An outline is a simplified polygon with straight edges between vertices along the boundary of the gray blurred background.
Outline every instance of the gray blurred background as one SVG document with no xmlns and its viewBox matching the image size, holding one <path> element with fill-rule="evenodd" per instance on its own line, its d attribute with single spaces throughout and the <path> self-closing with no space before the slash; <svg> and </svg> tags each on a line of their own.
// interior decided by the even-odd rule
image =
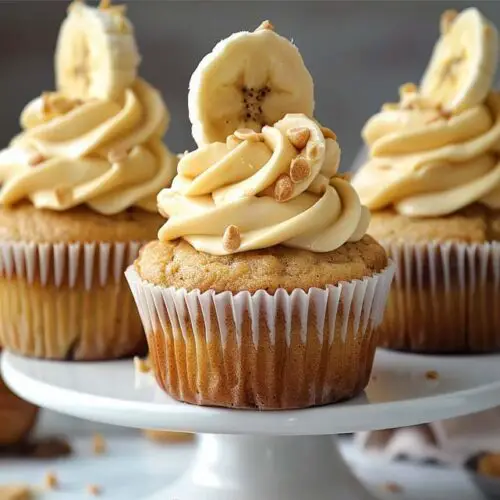
<svg viewBox="0 0 500 500">
<path fill-rule="evenodd" d="M 282 35 L 294 39 L 315 81 L 317 118 L 337 133 L 343 153 L 342 168 L 347 170 L 361 144 L 360 129 L 367 118 L 378 109 L 383 102 L 397 99 L 397 86 L 408 81 L 418 82 L 438 34 L 440 12 L 450 8 L 462 9 L 474 4 L 500 28 L 500 1 L 466 2 L 393 0 L 349 1 L 189 1 L 133 0 L 128 2 L 129 16 L 134 24 L 143 60 L 141 74 L 162 91 L 172 115 L 172 121 L 166 140 L 172 150 L 178 152 L 193 148 L 187 112 L 187 91 L 189 78 L 201 58 L 221 39 L 236 31 L 255 28 L 262 20 L 270 19 Z M 52 58 L 59 25 L 66 13 L 67 1 L 24 0 L 0 1 L 0 144 L 5 146 L 18 129 L 19 113 L 25 104 L 44 90 L 53 90 Z"/>
</svg>

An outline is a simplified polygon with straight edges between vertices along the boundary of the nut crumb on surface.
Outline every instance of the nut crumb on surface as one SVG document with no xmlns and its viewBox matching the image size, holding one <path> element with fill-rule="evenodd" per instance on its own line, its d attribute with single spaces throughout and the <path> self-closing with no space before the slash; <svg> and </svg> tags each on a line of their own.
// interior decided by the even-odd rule
<svg viewBox="0 0 500 500">
<path fill-rule="evenodd" d="M 5 500 L 30 500 L 34 498 L 32 489 L 28 486 L 19 484 L 20 485 L 0 485 L 0 499 Z"/>
<path fill-rule="evenodd" d="M 143 373 L 148 373 L 151 371 L 151 367 L 148 358 L 144 359 L 137 356 L 135 356 L 134 359 L 134 363 L 136 371 L 136 372 Z"/>
<path fill-rule="evenodd" d="M 425 375 L 426 379 L 431 380 L 437 380 L 439 377 L 439 373 L 435 370 L 430 370 L 425 373 Z"/>
<path fill-rule="evenodd" d="M 234 225 L 229 225 L 226 229 L 223 236 L 223 247 L 226 251 L 231 252 L 238 250 L 241 244 L 241 235 L 240 231 L 238 227 Z"/>
<path fill-rule="evenodd" d="M 93 447 L 93 453 L 96 455 L 101 455 L 105 453 L 106 451 L 106 442 L 104 438 L 101 434 L 97 433 L 93 435 L 92 443 Z"/>
<path fill-rule="evenodd" d="M 89 495 L 94 496 L 98 496 L 101 494 L 102 490 L 100 486 L 93 484 L 87 486 L 87 491 Z"/>
<path fill-rule="evenodd" d="M 395 482 L 392 482 L 390 481 L 384 484 L 384 489 L 389 492 L 392 493 L 399 493 L 403 492 L 403 490 L 402 486 Z"/>
<path fill-rule="evenodd" d="M 48 489 L 53 490 L 58 489 L 59 485 L 59 481 L 58 478 L 55 473 L 51 472 L 47 472 L 45 476 L 45 481 L 44 479 L 45 487 Z"/>
</svg>

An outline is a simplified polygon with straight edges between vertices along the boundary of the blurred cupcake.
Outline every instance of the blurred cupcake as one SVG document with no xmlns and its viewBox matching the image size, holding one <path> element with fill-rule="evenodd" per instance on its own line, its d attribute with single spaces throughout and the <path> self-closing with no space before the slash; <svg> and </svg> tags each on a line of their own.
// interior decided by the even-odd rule
<svg viewBox="0 0 500 500">
<path fill-rule="evenodd" d="M 319 126 L 313 118 L 313 81 L 296 47 L 274 32 L 270 23 L 264 23 L 257 31 L 237 33 L 217 45 L 212 53 L 204 58 L 190 81 L 189 108 L 197 150 L 182 157 L 172 189 L 163 190 L 158 197 L 159 211 L 169 219 L 159 232 L 159 240 L 145 246 L 128 276 L 146 331 L 153 369 L 160 386 L 174 398 L 194 404 L 244 408 L 275 409 L 300 408 L 342 401 L 360 393 L 368 382 L 376 346 L 375 327 L 380 323 L 392 275 L 384 249 L 365 233 L 370 216 L 348 181 L 337 175 L 340 153 L 333 131 Z"/>
<path fill-rule="evenodd" d="M 420 86 L 408 84 L 402 86 L 400 103 L 383 105 L 382 111 L 370 119 L 362 130 L 371 155 L 352 182 L 362 201 L 374 212 L 368 232 L 380 240 L 399 266 L 381 331 L 381 345 L 396 349 L 425 352 L 490 352 L 500 348 L 500 184 L 500 94 L 491 89 L 497 65 L 498 47 L 497 30 L 475 8 L 460 13 L 449 11 L 442 16 L 442 32 Z"/>
<path fill-rule="evenodd" d="M 105 6 L 96 9 L 77 2 L 72 4 L 60 32 L 55 56 L 57 91 L 44 93 L 25 108 L 21 117 L 22 131 L 0 155 L 0 346 L 25 355 L 58 359 L 99 359 L 120 357 L 142 351 L 144 347 L 142 328 L 122 272 L 136 258 L 140 244 L 154 237 L 162 221 L 156 213 L 156 194 L 169 184 L 174 175 L 177 160 L 161 142 L 169 120 L 168 112 L 158 91 L 137 76 L 139 59 L 132 27 L 126 17 L 123 6 Z"/>
</svg>

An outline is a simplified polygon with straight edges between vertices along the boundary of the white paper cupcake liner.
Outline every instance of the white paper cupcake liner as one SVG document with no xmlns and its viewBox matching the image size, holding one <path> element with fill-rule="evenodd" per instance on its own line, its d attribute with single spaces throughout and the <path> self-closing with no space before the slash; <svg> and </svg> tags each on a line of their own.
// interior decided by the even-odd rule
<svg viewBox="0 0 500 500">
<path fill-rule="evenodd" d="M 135 349 L 143 343 L 142 328 L 123 274 L 125 270 L 137 257 L 141 243 L 66 243 L 44 244 L 2 241 L 0 247 L 0 344 L 13 351 L 34 357 L 89 359 L 107 359 L 135 353 Z"/>
<path fill-rule="evenodd" d="M 407 350 L 442 352 L 490 351 L 500 349 L 500 314 L 497 307 L 500 303 L 500 243 L 495 242 L 482 244 L 442 243 L 415 244 L 403 243 L 390 244 L 381 242 L 397 266 L 387 312 L 381 328 L 381 341 L 384 346 Z"/>
<path fill-rule="evenodd" d="M 365 387 L 371 367 L 375 347 L 373 331 L 381 322 L 395 267 L 392 262 L 384 271 L 369 278 L 342 283 L 322 289 L 312 288 L 307 292 L 298 288 L 290 293 L 281 288 L 272 295 L 263 290 L 255 292 L 223 293 L 193 291 L 156 286 L 142 280 L 131 266 L 126 272 L 149 342 L 157 378 L 165 390 L 178 399 L 195 403 L 242 407 L 276 408 L 312 406 L 350 397 Z M 292 389 L 285 373 L 294 366 L 297 374 L 296 386 L 301 386 L 304 392 L 299 398 L 290 393 L 287 401 L 283 394 Z M 277 375 L 273 359 L 279 364 L 287 382 L 270 380 Z M 229 390 L 223 372 L 237 374 L 231 382 L 236 385 Z M 282 393 L 262 395 L 270 386 L 278 387 L 281 383 Z M 220 381 L 219 386 L 208 388 L 206 380 L 214 376 Z M 260 380 L 259 367 L 264 363 L 267 368 L 266 381 Z M 216 356 L 207 352 L 209 346 L 215 346 Z M 307 357 L 318 356 L 317 367 Z M 352 369 L 339 367 L 350 363 Z M 178 366 L 179 354 L 182 358 L 182 366 Z M 224 394 L 225 398 L 222 402 L 217 394 Z M 155 351 L 160 352 L 155 365 Z M 208 358 L 213 363 L 204 363 Z"/>
</svg>

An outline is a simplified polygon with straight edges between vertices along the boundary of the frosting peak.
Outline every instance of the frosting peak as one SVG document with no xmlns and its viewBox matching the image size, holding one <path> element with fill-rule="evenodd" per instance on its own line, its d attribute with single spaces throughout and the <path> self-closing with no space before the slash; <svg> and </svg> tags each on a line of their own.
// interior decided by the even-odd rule
<svg viewBox="0 0 500 500">
<path fill-rule="evenodd" d="M 319 126 L 314 120 L 302 114 L 289 114 L 272 126 L 264 126 L 261 133 L 246 129 L 239 129 L 224 142 L 214 142 L 182 157 L 179 163 L 178 173 L 170 189 L 164 189 L 158 196 L 159 211 L 169 220 L 159 231 L 159 239 L 165 241 L 184 238 L 198 250 L 217 255 L 221 255 L 264 248 L 280 244 L 317 252 L 333 251 L 347 241 L 357 241 L 364 235 L 369 221 L 369 211 L 359 203 L 359 199 L 349 182 L 336 175 L 340 159 L 340 149 L 332 132 Z"/>
</svg>

